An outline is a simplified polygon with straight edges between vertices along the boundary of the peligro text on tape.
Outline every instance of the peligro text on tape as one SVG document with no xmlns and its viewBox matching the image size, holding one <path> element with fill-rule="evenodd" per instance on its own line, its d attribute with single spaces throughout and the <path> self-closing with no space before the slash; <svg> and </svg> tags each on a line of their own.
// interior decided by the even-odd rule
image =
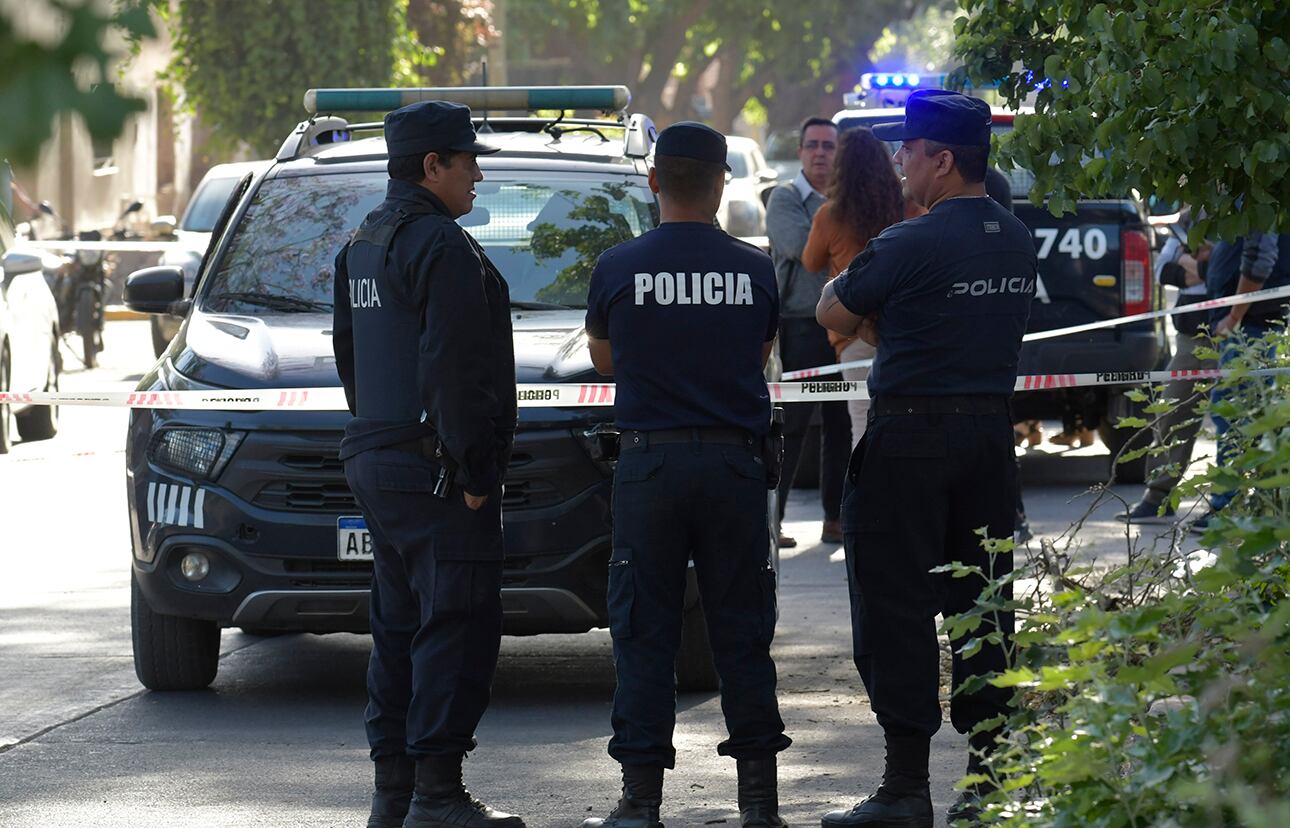
<svg viewBox="0 0 1290 828">
<path fill-rule="evenodd" d="M 1290 297 L 1290 285 L 1267 289 L 1163 309 L 1045 331 L 1029 333 L 1023 336 L 1023 342 L 1038 341 L 1095 330 L 1114 327 L 1129 323 L 1262 301 Z M 785 372 L 781 377 L 785 380 L 795 380 L 828 375 L 854 368 L 870 367 L 874 363 L 872 358 Z"/>
<path fill-rule="evenodd" d="M 313 388 L 212 391 L 127 392 L 80 393 L 58 392 L 0 393 L 0 404 L 20 404 L 119 407 L 172 410 L 262 411 L 284 410 L 307 411 L 343 411 L 348 407 L 341 387 Z M 1020 392 L 1063 388 L 1161 383 L 1179 380 L 1208 380 L 1228 377 L 1237 373 L 1226 368 L 1183 371 L 1131 371 L 1073 374 L 1025 375 L 1017 378 L 1015 390 Z M 615 385 L 608 383 L 586 384 L 517 384 L 517 402 L 520 407 L 608 407 L 615 403 Z M 768 389 L 772 402 L 781 403 L 868 399 L 865 383 L 860 381 L 817 381 L 768 383 Z M 1266 377 L 1290 374 L 1290 366 L 1244 372 L 1247 377 Z"/>
</svg>

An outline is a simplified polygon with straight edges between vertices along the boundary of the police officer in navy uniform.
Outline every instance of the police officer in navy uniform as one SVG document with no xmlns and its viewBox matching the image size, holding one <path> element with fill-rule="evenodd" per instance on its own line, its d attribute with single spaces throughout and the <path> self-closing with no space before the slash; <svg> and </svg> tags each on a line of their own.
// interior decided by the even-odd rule
<svg viewBox="0 0 1290 828">
<path fill-rule="evenodd" d="M 777 708 L 775 667 L 769 651 L 776 619 L 775 573 L 770 564 L 767 507 L 768 468 L 763 453 L 772 413 L 763 372 L 778 326 L 778 294 L 772 262 L 765 253 L 722 232 L 713 222 L 724 188 L 727 143 L 721 134 L 699 123 L 681 122 L 659 134 L 649 186 L 658 194 L 662 224 L 639 238 L 614 247 L 600 257 L 591 279 L 586 325 L 593 361 L 599 373 L 616 376 L 615 416 L 621 432 L 621 451 L 614 476 L 612 557 L 609 566 L 608 604 L 617 675 L 609 754 L 622 765 L 623 791 L 618 805 L 606 819 L 587 819 L 586 828 L 658 828 L 664 768 L 674 768 L 675 661 L 680 640 L 688 561 L 693 561 L 722 693 L 722 707 L 729 734 L 717 753 L 736 758 L 742 826 L 782 827 L 778 812 L 775 755 L 790 744 Z"/>
<path fill-rule="evenodd" d="M 940 728 L 939 657 L 935 619 L 971 609 L 982 581 L 929 572 L 954 560 L 991 572 L 991 561 L 975 531 L 984 526 L 990 538 L 1009 538 L 1013 533 L 1016 473 L 1009 403 L 1037 275 L 1037 259 L 1029 231 L 1006 209 L 987 196 L 984 181 L 989 152 L 991 115 L 985 102 L 943 90 L 920 90 L 908 98 L 904 122 L 873 127 L 877 138 L 904 142 L 895 157 L 904 174 L 906 196 L 930 209 L 926 215 L 891 226 L 872 242 L 823 293 L 816 316 L 826 328 L 882 345 L 867 384 L 872 398 L 867 431 L 852 454 L 844 499 L 843 528 L 852 591 L 856 663 L 886 741 L 886 768 L 877 792 L 850 810 L 828 813 L 822 826 L 933 826 L 928 767 L 930 738 Z M 951 698 L 951 722 L 961 734 L 1009 710 L 1009 690 L 988 687 Z M 967 659 L 957 653 L 966 641 L 955 639 L 952 680 L 956 690 L 970 676 L 1004 668 L 1004 647 L 989 644 Z M 994 730 L 970 737 L 969 771 L 974 771 L 999 734 Z M 967 790 L 950 810 L 950 818 L 973 818 L 981 790 Z M 1011 570 L 1010 554 L 993 561 L 995 576 Z M 1000 614 L 1000 633 L 1013 633 L 1012 614 Z M 981 638 L 994 630 L 987 626 L 970 634 Z"/>
<path fill-rule="evenodd" d="M 497 151 L 477 141 L 467 106 L 428 100 L 392 112 L 384 119 L 390 179 L 385 200 L 368 215 L 336 259 L 333 347 L 352 418 L 340 447 L 347 479 L 358 501 L 373 541 L 374 557 L 370 617 L 374 645 L 369 663 L 366 726 L 376 777 L 369 827 L 523 828 L 520 818 L 491 810 L 464 790 L 461 773 L 463 756 L 475 746 L 474 731 L 488 703 L 500 643 L 503 548 L 500 505 L 501 487 L 516 427 L 515 372 L 507 284 L 480 247 L 454 220 L 472 210 L 475 183 L 483 179 L 476 156 Z"/>
</svg>

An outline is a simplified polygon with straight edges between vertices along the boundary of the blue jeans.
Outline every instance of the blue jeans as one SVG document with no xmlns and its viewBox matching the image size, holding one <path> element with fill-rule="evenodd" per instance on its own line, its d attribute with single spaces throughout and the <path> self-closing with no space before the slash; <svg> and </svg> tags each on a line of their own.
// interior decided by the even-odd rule
<svg viewBox="0 0 1290 828">
<path fill-rule="evenodd" d="M 1270 330 L 1270 325 L 1265 320 L 1249 320 L 1242 323 L 1241 328 L 1245 335 L 1242 340 L 1226 339 L 1222 342 L 1220 349 L 1219 368 L 1225 368 L 1241 353 L 1241 349 L 1246 346 L 1260 347 L 1261 343 L 1255 343 L 1254 340 L 1262 340 Z M 1233 425 L 1225 418 L 1217 414 L 1211 414 L 1215 427 L 1217 443 L 1217 464 L 1222 467 L 1228 464 L 1237 451 L 1236 444 L 1228 435 Z M 1212 492 L 1209 499 L 1212 510 L 1218 511 L 1226 507 L 1234 498 L 1237 493 L 1233 490 Z M 1230 395 L 1228 389 L 1218 386 L 1211 393 L 1211 405 L 1216 405 Z M 1267 382 L 1273 382 L 1270 377 Z"/>
</svg>

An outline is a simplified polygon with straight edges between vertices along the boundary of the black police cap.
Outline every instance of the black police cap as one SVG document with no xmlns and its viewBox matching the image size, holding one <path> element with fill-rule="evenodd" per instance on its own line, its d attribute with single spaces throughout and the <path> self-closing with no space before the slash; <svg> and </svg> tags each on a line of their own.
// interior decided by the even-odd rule
<svg viewBox="0 0 1290 828">
<path fill-rule="evenodd" d="M 421 101 L 388 113 L 384 119 L 384 132 L 389 156 L 396 157 L 442 150 L 450 150 L 484 154 L 494 153 L 500 149 L 479 142 L 470 117 L 470 108 L 464 105 L 442 101 Z"/>
<path fill-rule="evenodd" d="M 725 137 L 719 132 L 703 124 L 690 121 L 682 121 L 669 126 L 658 135 L 654 151 L 656 156 L 668 156 L 688 158 L 720 165 L 727 171 L 731 170 L 727 162 L 727 149 Z"/>
<path fill-rule="evenodd" d="M 969 146 L 989 146 L 991 131 L 991 112 L 989 106 L 982 100 L 947 90 L 929 89 L 916 91 L 907 98 L 904 121 L 876 125 L 871 129 L 876 138 L 888 141 L 927 139 L 945 144 Z"/>
</svg>

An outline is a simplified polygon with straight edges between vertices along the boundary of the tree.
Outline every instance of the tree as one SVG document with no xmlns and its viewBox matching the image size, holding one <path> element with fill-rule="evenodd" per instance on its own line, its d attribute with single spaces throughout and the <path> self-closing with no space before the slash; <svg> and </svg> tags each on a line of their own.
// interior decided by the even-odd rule
<svg viewBox="0 0 1290 828">
<path fill-rule="evenodd" d="M 92 138 L 109 141 L 119 135 L 128 116 L 145 108 L 143 100 L 119 92 L 113 84 L 112 63 L 125 52 L 104 44 L 112 33 L 133 39 L 155 36 L 145 3 L 130 1 L 106 11 L 100 3 L 79 3 L 54 0 L 45 4 L 0 6 L 0 111 L 8 115 L 6 126 L 0 133 L 0 156 L 23 166 L 34 163 L 43 144 L 51 137 L 55 116 L 67 111 L 80 113 Z M 51 37 L 43 38 L 25 32 L 19 22 L 41 16 L 54 17 Z"/>
<path fill-rule="evenodd" d="M 370 0 L 360 3 L 337 0 L 178 0 L 178 13 L 170 19 L 174 34 L 174 57 L 168 76 L 182 90 L 187 106 L 199 110 L 218 138 L 230 146 L 244 141 L 260 155 L 272 154 L 297 122 L 303 119 L 302 94 L 312 87 L 389 86 L 393 78 L 398 35 L 406 30 L 402 17 L 407 0 Z"/>
<path fill-rule="evenodd" d="M 885 28 L 869 54 L 870 61 L 881 71 L 900 71 L 937 72 L 945 70 L 953 57 L 954 33 L 954 22 L 958 14 L 957 4 L 952 0 L 935 0 L 918 9 L 909 19 L 895 22 Z"/>
<path fill-rule="evenodd" d="M 964 59 L 966 75 L 976 84 L 999 80 L 999 90 L 1014 107 L 1034 91 L 1034 116 L 1018 116 L 1014 132 L 1000 141 L 1000 156 L 1035 173 L 1034 200 L 1047 195 L 1053 213 L 1073 209 L 1076 198 L 1139 192 L 1205 209 L 1206 218 L 1198 222 L 1192 234 L 1232 238 L 1251 230 L 1290 229 L 1290 45 L 1290 6 L 1282 0 L 1232 0 L 1222 3 L 1193 0 L 1058 0 L 1054 2 L 1002 0 L 959 0 L 967 15 L 958 19 L 956 52 Z"/>
<path fill-rule="evenodd" d="M 773 0 L 754 6 L 740 0 L 634 0 L 612 3 L 595 0 L 532 0 L 509 7 L 506 37 L 513 75 L 518 77 L 522 66 L 559 67 L 557 71 L 530 71 L 532 79 L 561 83 L 621 82 L 633 88 L 633 109 L 647 113 L 662 125 L 685 118 L 702 117 L 726 132 L 751 100 L 769 113 L 772 126 L 794 125 L 804 115 L 831 111 L 841 106 L 840 93 L 853 84 L 867 64 L 865 54 L 886 23 L 911 13 L 913 0 L 820 0 L 808 4 L 795 0 Z M 710 69 L 716 72 L 710 111 L 696 109 L 692 104 L 702 76 Z"/>
</svg>

